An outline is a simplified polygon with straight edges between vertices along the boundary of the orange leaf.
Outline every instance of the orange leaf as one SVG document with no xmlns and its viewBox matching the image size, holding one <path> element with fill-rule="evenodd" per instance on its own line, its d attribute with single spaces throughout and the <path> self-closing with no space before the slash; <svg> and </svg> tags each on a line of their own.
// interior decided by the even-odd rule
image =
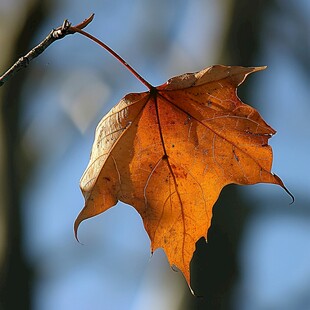
<svg viewBox="0 0 310 310">
<path fill-rule="evenodd" d="M 97 128 L 89 164 L 81 180 L 81 188 L 85 198 L 85 206 L 77 218 L 75 224 L 75 234 L 82 220 L 99 214 L 113 206 L 119 201 L 132 205 L 142 216 L 145 228 L 151 240 L 151 252 L 160 247 L 164 249 L 170 264 L 178 267 L 183 273 L 190 286 L 189 265 L 198 239 L 205 237 L 211 222 L 212 208 L 224 186 L 231 183 L 246 185 L 263 182 L 277 184 L 285 188 L 280 178 L 271 173 L 272 151 L 267 140 L 276 132 L 261 117 L 255 109 L 241 102 L 236 94 L 236 89 L 244 80 L 248 74 L 264 69 L 265 67 L 245 67 L 216 65 L 195 73 L 190 73 L 172 78 L 166 83 L 145 93 L 128 94 L 102 119 Z"/>
</svg>

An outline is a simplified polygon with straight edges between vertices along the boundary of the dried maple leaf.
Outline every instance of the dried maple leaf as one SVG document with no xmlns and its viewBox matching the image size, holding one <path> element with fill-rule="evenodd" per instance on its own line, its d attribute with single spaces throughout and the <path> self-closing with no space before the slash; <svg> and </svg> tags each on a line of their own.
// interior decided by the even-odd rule
<svg viewBox="0 0 310 310">
<path fill-rule="evenodd" d="M 151 252 L 160 247 L 164 249 L 170 264 L 179 267 L 190 286 L 190 262 L 198 239 L 205 237 L 211 222 L 212 208 L 224 186 L 231 183 L 246 185 L 263 182 L 277 184 L 285 188 L 279 177 L 271 173 L 272 151 L 267 140 L 276 132 L 261 117 L 255 109 L 241 102 L 237 96 L 236 89 L 250 73 L 264 69 L 264 67 L 247 67 L 215 65 L 196 73 L 190 73 L 172 78 L 166 83 L 156 88 L 146 84 L 150 90 L 143 93 L 128 94 L 102 119 L 97 128 L 89 164 L 81 180 L 81 188 L 85 198 L 85 206 L 77 218 L 75 224 L 75 234 L 82 220 L 99 214 L 112 207 L 119 201 L 132 205 L 141 215 L 146 230 L 151 240 Z"/>
</svg>

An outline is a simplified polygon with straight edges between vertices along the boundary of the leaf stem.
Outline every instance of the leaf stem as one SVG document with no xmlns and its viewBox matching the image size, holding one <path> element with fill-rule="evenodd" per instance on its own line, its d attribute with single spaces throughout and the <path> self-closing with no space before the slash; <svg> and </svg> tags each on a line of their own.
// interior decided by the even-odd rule
<svg viewBox="0 0 310 310">
<path fill-rule="evenodd" d="M 135 70 L 119 55 L 112 49 L 106 44 L 104 43 L 100 40 L 87 32 L 79 28 L 70 26 L 70 28 L 73 32 L 77 32 L 83 35 L 97 43 L 99 45 L 107 51 L 113 56 L 123 65 L 143 84 L 150 90 L 154 89 L 154 87 L 147 81 Z"/>
</svg>

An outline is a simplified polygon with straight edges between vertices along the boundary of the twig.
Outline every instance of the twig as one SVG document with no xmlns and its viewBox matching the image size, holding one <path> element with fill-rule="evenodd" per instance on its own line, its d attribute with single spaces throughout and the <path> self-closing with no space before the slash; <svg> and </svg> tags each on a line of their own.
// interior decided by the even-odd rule
<svg viewBox="0 0 310 310">
<path fill-rule="evenodd" d="M 14 75 L 22 69 L 27 67 L 32 60 L 37 57 L 50 45 L 54 42 L 58 40 L 63 38 L 69 34 L 73 34 L 77 31 L 73 30 L 76 28 L 81 29 L 85 28 L 93 19 L 94 15 L 93 13 L 92 15 L 77 25 L 71 28 L 71 23 L 67 20 L 64 21 L 63 25 L 57 28 L 52 30 L 45 39 L 32 49 L 28 53 L 17 60 L 0 78 L 0 87 Z"/>
</svg>

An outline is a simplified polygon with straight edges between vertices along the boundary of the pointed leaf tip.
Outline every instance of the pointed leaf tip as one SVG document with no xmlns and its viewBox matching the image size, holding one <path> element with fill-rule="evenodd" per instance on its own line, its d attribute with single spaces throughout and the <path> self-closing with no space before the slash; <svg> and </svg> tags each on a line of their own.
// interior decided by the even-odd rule
<svg viewBox="0 0 310 310">
<path fill-rule="evenodd" d="M 77 218 L 74 223 L 74 234 L 75 238 L 77 241 L 77 242 L 81 243 L 78 237 L 78 229 L 80 222 L 78 220 L 78 218 Z"/>
<path fill-rule="evenodd" d="M 293 200 L 290 203 L 291 206 L 295 201 L 295 197 L 294 196 L 288 189 L 284 184 L 280 177 L 275 174 L 273 174 L 276 179 L 278 182 L 278 183 L 291 198 Z"/>
</svg>

